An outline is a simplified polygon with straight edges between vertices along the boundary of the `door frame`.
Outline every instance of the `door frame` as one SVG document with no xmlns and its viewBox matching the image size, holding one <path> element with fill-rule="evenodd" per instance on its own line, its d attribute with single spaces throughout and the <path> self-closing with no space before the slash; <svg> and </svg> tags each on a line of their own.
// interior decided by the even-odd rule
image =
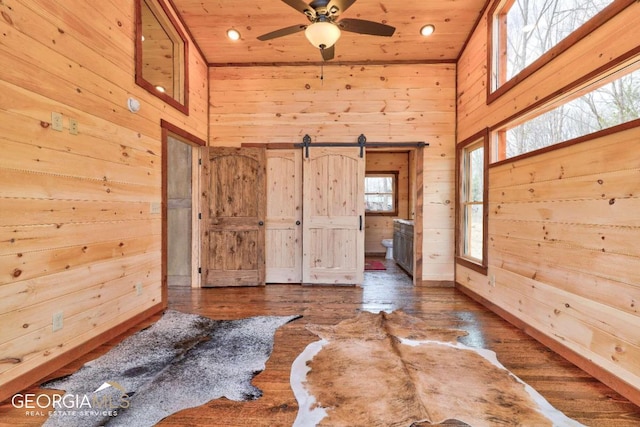
<svg viewBox="0 0 640 427">
<path fill-rule="evenodd" d="M 161 221 L 162 225 L 161 250 L 161 264 L 162 298 L 163 303 L 166 307 L 168 300 L 168 282 L 167 277 L 168 255 L 168 193 L 168 136 L 197 148 L 207 146 L 206 141 L 163 119 L 161 119 L 161 174 L 162 178 L 161 189 Z M 200 222 L 197 217 L 200 210 L 199 186 L 199 164 L 200 150 L 193 150 L 192 177 L 192 248 L 198 248 L 193 251 L 191 259 L 192 287 L 201 287 L 201 277 L 199 273 L 200 255 Z"/>
</svg>

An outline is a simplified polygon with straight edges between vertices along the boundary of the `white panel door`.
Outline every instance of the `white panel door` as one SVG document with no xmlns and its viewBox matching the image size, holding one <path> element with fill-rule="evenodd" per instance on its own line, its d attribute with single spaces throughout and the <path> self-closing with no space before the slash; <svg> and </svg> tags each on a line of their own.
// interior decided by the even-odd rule
<svg viewBox="0 0 640 427">
<path fill-rule="evenodd" d="M 304 197 L 303 220 L 303 282 L 309 284 L 361 284 L 364 276 L 364 184 L 365 162 L 359 155 L 359 147 L 312 147 L 303 161 L 303 193 Z"/>
<path fill-rule="evenodd" d="M 302 154 L 300 149 L 275 149 L 266 151 L 267 208 L 266 225 L 266 283 L 301 283 L 302 277 Z"/>
</svg>

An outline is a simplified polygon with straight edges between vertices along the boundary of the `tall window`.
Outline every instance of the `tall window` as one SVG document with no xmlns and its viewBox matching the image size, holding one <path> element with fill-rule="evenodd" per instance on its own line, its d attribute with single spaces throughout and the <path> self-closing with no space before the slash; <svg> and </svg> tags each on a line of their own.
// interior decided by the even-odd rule
<svg viewBox="0 0 640 427">
<path fill-rule="evenodd" d="M 592 28 L 583 26 L 607 7 L 619 9 L 627 5 L 625 1 L 603 0 L 503 0 L 496 3 L 497 6 L 490 15 L 492 56 L 491 65 L 491 91 L 495 90 L 518 75 L 552 49 L 556 51 L 554 57 L 567 47 L 560 43 L 573 33 L 575 38 L 585 37 Z"/>
<path fill-rule="evenodd" d="M 397 190 L 398 172 L 377 172 L 375 173 L 366 173 L 365 180 L 365 213 L 371 215 L 389 215 L 394 216 L 398 214 L 397 199 Z"/>
<path fill-rule="evenodd" d="M 458 181 L 458 235 L 456 252 L 458 261 L 485 273 L 487 264 L 486 252 L 487 200 L 486 201 L 487 161 L 486 156 L 487 132 L 485 131 L 461 143 L 458 147 L 459 176 Z"/>
</svg>

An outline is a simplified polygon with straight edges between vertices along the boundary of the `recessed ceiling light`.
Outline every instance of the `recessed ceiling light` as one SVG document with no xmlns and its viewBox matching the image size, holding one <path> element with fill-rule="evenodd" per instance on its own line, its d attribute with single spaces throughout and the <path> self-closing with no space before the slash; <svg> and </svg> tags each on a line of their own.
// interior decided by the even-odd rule
<svg viewBox="0 0 640 427">
<path fill-rule="evenodd" d="M 227 30 L 227 37 L 231 40 L 236 41 L 240 39 L 241 37 L 241 36 L 238 30 L 232 28 L 232 29 Z"/>
<path fill-rule="evenodd" d="M 166 91 L 166 89 L 162 86 L 159 85 L 155 86 L 155 88 L 158 92 L 165 93 Z"/>
<path fill-rule="evenodd" d="M 423 26 L 420 31 L 421 35 L 426 37 L 434 33 L 435 29 L 435 26 L 431 24 L 429 24 L 424 26 Z"/>
</svg>

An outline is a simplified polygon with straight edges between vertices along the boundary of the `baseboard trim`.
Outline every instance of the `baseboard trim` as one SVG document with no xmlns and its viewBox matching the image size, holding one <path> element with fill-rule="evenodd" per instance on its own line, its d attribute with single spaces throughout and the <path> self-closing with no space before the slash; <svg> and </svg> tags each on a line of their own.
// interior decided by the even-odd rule
<svg viewBox="0 0 640 427">
<path fill-rule="evenodd" d="M 460 291 L 496 314 L 508 322 L 578 367 L 623 396 L 636 405 L 640 406 L 640 390 L 616 376 L 605 370 L 577 352 L 562 345 L 535 328 L 531 326 L 474 291 L 457 282 L 455 284 L 456 289 Z"/>
<path fill-rule="evenodd" d="M 425 287 L 451 288 L 455 287 L 455 283 L 454 281 L 446 280 L 423 280 L 419 282 L 418 281 L 417 285 Z"/>
<path fill-rule="evenodd" d="M 96 348 L 120 335 L 153 315 L 166 308 L 166 304 L 161 302 L 138 314 L 130 319 L 115 327 L 102 333 L 82 344 L 69 350 L 46 362 L 34 369 L 3 384 L 0 393 L 0 402 L 4 402 L 15 394 L 32 386 L 54 372 L 62 368 L 71 362 L 88 353 Z"/>
</svg>

